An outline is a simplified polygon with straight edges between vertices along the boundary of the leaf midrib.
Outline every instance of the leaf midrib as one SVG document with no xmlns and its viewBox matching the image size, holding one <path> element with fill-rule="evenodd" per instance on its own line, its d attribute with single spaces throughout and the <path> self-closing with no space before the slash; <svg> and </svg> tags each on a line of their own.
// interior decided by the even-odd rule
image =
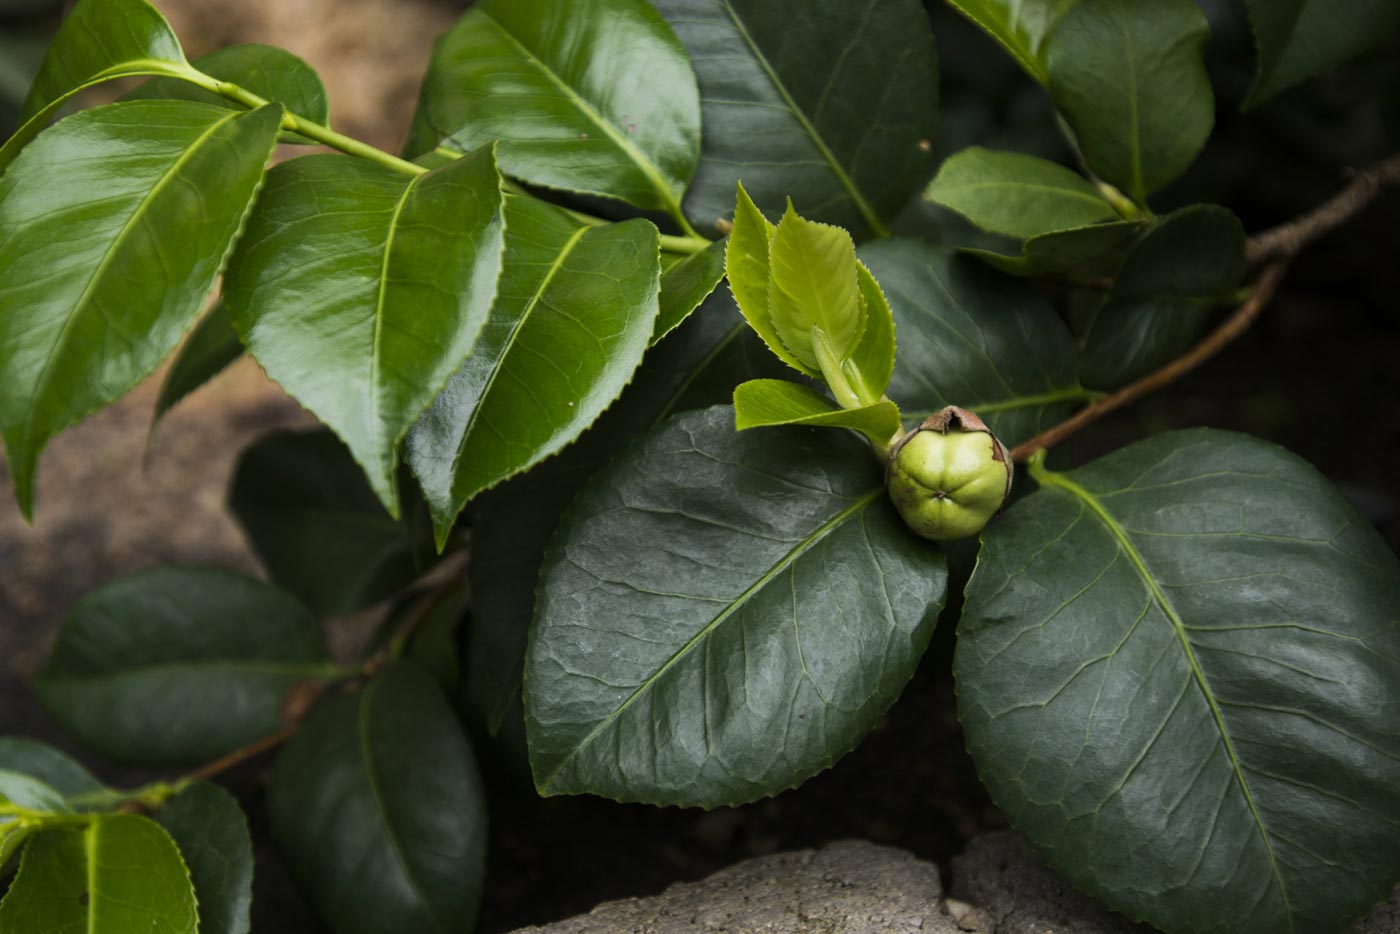
<svg viewBox="0 0 1400 934">
<path fill-rule="evenodd" d="M 475 426 L 488 399 L 490 392 L 503 369 L 519 335 L 571 254 L 588 231 L 596 228 L 580 227 L 565 242 L 512 328 L 479 395 L 459 441 L 452 463 L 454 477 L 456 475 L 474 431 Z"/>
<path fill-rule="evenodd" d="M 867 494 L 857 499 L 804 537 L 755 582 L 735 598 L 667 659 L 665 663 L 646 679 L 611 713 L 598 724 L 564 756 L 549 774 L 537 780 L 537 788 L 545 794 L 562 771 L 573 761 L 575 757 L 609 727 L 641 696 L 652 688 L 668 671 L 682 660 L 746 603 L 833 531 L 853 516 L 861 512 L 885 493 L 882 483 Z"/>
<path fill-rule="evenodd" d="M 142 197 L 128 218 L 122 225 L 73 306 L 45 360 L 44 366 L 35 382 L 34 391 L 29 394 L 28 407 L 24 424 L 24 439 L 32 443 L 35 415 L 39 402 L 46 393 L 55 360 L 67 346 L 74 324 L 89 306 L 96 285 L 105 275 L 124 245 L 139 218 L 147 211 L 155 199 L 216 131 L 244 114 L 233 112 L 217 121 L 200 134 L 171 165 Z"/>
<path fill-rule="evenodd" d="M 674 192 L 662 175 L 658 166 L 625 135 L 621 133 L 581 95 L 561 78 L 552 68 L 519 40 L 500 20 L 483 10 L 481 15 L 496 25 L 498 29 L 519 51 L 530 62 L 553 84 L 639 168 L 660 197 L 666 210 L 674 215 L 679 215 L 680 205 Z"/>
<path fill-rule="evenodd" d="M 723 8 L 741 38 L 794 118 L 812 142 L 820 155 L 827 164 L 873 232 L 879 237 L 889 237 L 889 229 L 874 210 L 804 112 L 799 106 L 728 0 L 721 0 Z"/>
<path fill-rule="evenodd" d="M 1219 704 L 1205 677 L 1187 633 L 1184 622 L 1153 576 L 1147 564 L 1126 531 L 1101 503 L 1095 495 L 1063 474 L 1043 471 L 1036 476 L 1041 484 L 1060 488 L 1084 504 L 1099 518 L 1130 562 L 1162 613 L 1171 624 L 1185 655 L 1193 679 L 1207 702 L 1235 776 L 1265 848 L 1271 871 L 1280 893 L 1290 932 L 1294 931 L 1293 912 L 1289 902 L 1287 889 L 1273 849 L 1272 842 L 1250 788 Z"/>
</svg>

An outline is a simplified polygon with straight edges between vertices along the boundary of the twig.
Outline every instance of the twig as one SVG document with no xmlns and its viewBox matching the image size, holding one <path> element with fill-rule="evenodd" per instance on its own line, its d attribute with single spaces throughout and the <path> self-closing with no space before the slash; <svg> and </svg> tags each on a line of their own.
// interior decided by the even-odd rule
<svg viewBox="0 0 1400 934">
<path fill-rule="evenodd" d="M 1341 192 L 1318 207 L 1289 222 L 1259 233 L 1248 240 L 1247 257 L 1252 264 L 1279 257 L 1294 257 L 1310 243 L 1349 220 L 1368 206 L 1386 185 L 1400 184 L 1400 154 L 1377 163 L 1358 173 Z"/>
<path fill-rule="evenodd" d="M 1349 220 L 1370 204 L 1385 186 L 1400 184 L 1400 156 L 1393 156 L 1360 172 L 1341 192 L 1323 204 L 1292 221 L 1256 235 L 1248 241 L 1246 255 L 1251 263 L 1268 262 L 1248 297 L 1229 318 L 1186 353 L 1152 373 L 1093 402 L 1064 421 L 1011 449 L 1014 461 L 1024 462 L 1037 452 L 1055 446 L 1093 422 L 1169 384 L 1209 360 L 1249 329 L 1276 293 L 1291 260 L 1309 244 Z"/>
<path fill-rule="evenodd" d="M 1288 266 L 1287 260 L 1276 260 L 1264 270 L 1251 295 L 1230 317 L 1187 353 L 1139 380 L 1091 403 L 1071 417 L 1012 449 L 1013 461 L 1024 462 L 1039 450 L 1051 448 L 1096 420 L 1174 381 L 1213 357 L 1247 330 L 1275 294 Z"/>
<path fill-rule="evenodd" d="M 283 706 L 284 725 L 278 730 L 187 773 L 163 787 L 178 790 L 198 781 L 211 779 L 252 759 L 276 749 L 291 739 L 314 704 L 331 686 L 357 678 L 371 678 L 399 655 L 416 630 L 438 605 L 459 586 L 466 567 L 466 552 L 457 552 L 436 566 L 423 580 L 430 588 L 413 611 L 405 618 L 387 644 L 344 677 L 331 681 L 306 682 L 291 689 Z M 139 795 L 134 801 L 140 803 Z"/>
</svg>

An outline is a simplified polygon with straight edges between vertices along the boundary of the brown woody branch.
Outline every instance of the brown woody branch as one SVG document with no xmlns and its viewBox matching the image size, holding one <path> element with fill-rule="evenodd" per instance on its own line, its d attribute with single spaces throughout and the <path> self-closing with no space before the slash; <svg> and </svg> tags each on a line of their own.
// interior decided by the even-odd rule
<svg viewBox="0 0 1400 934">
<path fill-rule="evenodd" d="M 1400 156 L 1393 156 L 1357 173 L 1350 183 L 1332 199 L 1290 222 L 1257 234 L 1248 241 L 1246 255 L 1251 263 L 1267 262 L 1248 298 L 1223 323 L 1183 355 L 1150 374 L 1095 401 L 1062 422 L 1015 447 L 1011 452 L 1014 460 L 1023 462 L 1039 451 L 1052 448 L 1091 423 L 1171 383 L 1203 364 L 1247 331 L 1275 295 L 1292 259 L 1312 242 L 1351 219 L 1367 207 L 1386 186 L 1400 184 Z"/>
</svg>

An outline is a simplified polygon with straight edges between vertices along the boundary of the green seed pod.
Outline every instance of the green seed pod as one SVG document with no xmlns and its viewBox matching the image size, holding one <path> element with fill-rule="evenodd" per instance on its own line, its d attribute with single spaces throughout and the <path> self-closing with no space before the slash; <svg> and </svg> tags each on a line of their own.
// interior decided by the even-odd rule
<svg viewBox="0 0 1400 934">
<path fill-rule="evenodd" d="M 1009 451 L 974 413 L 951 405 L 928 417 L 922 424 L 899 439 L 891 449 L 886 475 L 888 493 L 907 526 L 922 537 L 937 541 L 960 539 L 977 534 L 1002 506 L 1011 489 L 1013 466 Z"/>
</svg>

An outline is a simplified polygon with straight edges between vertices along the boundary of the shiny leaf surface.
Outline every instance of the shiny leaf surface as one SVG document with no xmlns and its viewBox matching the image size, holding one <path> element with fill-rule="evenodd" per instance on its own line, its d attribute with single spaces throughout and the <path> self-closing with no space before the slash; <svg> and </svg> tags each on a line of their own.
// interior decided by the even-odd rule
<svg viewBox="0 0 1400 934">
<path fill-rule="evenodd" d="M 88 110 L 62 121 L 26 150 L 0 180 L 0 354 L 0 414 L 17 498 L 25 515 L 32 513 L 34 479 L 39 453 L 53 435 L 124 394 L 158 365 L 194 322 L 249 207 L 274 144 L 282 110 L 276 104 L 245 115 L 189 102 L 129 102 Z"/>
<path fill-rule="evenodd" d="M 500 272 L 504 238 L 499 177 L 489 147 L 413 179 L 369 162 L 339 155 L 309 156 L 274 168 L 225 279 L 224 294 L 235 329 L 269 375 L 335 431 L 365 470 L 377 495 L 394 516 L 399 508 L 395 474 L 400 440 L 470 353 L 489 312 Z"/>
<path fill-rule="evenodd" d="M 467 681 L 477 693 L 490 728 L 494 733 L 519 695 L 528 627 L 534 611 L 536 586 L 545 549 L 563 514 L 590 476 L 611 461 L 620 448 L 673 413 L 728 402 L 736 385 L 747 379 L 791 374 L 764 346 L 740 316 L 731 298 L 721 291 L 706 301 L 700 310 L 651 351 L 621 399 L 573 446 L 527 473 L 484 495 L 472 527 L 473 554 L 470 569 L 474 613 L 469 631 L 472 665 Z"/>
<path fill-rule="evenodd" d="M 46 707 L 80 742 L 116 760 L 152 764 L 207 761 L 278 730 L 281 724 L 280 705 L 286 692 L 302 681 L 324 678 L 333 673 L 320 631 L 309 613 L 288 595 L 268 584 L 224 571 L 187 568 L 158 568 L 110 584 L 86 597 L 65 622 L 49 660 L 35 684 Z"/>
<path fill-rule="evenodd" d="M 23 111 L 24 124 L 0 150 L 0 172 L 10 165 L 23 147 L 33 140 L 67 101 L 86 88 L 117 78 L 156 75 L 179 75 L 190 70 L 178 40 L 161 14 L 144 0 L 80 0 L 65 20 L 48 51 L 26 99 Z"/>
<path fill-rule="evenodd" d="M 1166 930 L 1250 934 L 1338 931 L 1391 891 L 1400 873 L 1400 854 L 1394 843 L 1400 808 L 1400 567 L 1380 537 L 1315 470 L 1278 447 L 1241 435 L 1198 429 L 1158 435 L 1071 472 L 1045 475 L 1040 487 L 988 527 L 961 623 L 955 661 L 960 713 L 970 749 L 993 797 L 1058 870 L 1117 910 Z"/>
<path fill-rule="evenodd" d="M 628 449 L 592 481 L 567 513 L 545 560 L 526 669 L 525 713 L 535 780 L 541 794 L 592 793 L 626 801 L 707 806 L 748 802 L 793 786 L 828 767 L 860 741 L 903 689 L 928 642 L 946 587 L 943 555 L 909 535 L 886 498 L 880 470 L 863 441 L 804 427 L 735 432 L 732 408 L 718 407 L 679 416 Z"/>
<path fill-rule="evenodd" d="M 10 934 L 69 934 L 78 930 L 95 934 L 195 934 L 199 929 L 195 894 L 177 846 L 160 826 L 145 817 L 125 814 L 103 817 L 80 829 L 52 829 L 39 834 L 26 847 L 18 875 L 0 906 L 0 931 Z"/>
<path fill-rule="evenodd" d="M 947 0 L 952 6 L 998 41 L 1034 79 L 1043 85 L 1048 82 L 1045 48 L 1048 39 L 1058 18 L 1078 0 Z"/>
<path fill-rule="evenodd" d="M 1026 285 L 987 269 L 972 258 L 910 240 L 896 239 L 864 245 L 859 254 L 883 285 L 890 300 L 899 337 L 896 365 L 888 396 L 900 405 L 907 422 L 916 423 L 947 405 L 957 405 L 975 411 L 1006 445 L 1013 445 L 1056 423 L 1089 395 L 1078 385 L 1078 356 L 1070 333 L 1047 299 Z"/>
<path fill-rule="evenodd" d="M 646 0 L 482 0 L 438 43 L 425 83 L 409 152 L 416 157 L 442 142 L 467 151 L 499 139 L 500 167 L 509 174 L 538 185 L 620 198 L 635 205 L 679 214 L 680 199 L 695 169 L 700 144 L 700 107 L 694 74 L 675 35 Z"/>
<path fill-rule="evenodd" d="M 754 380 L 736 387 L 734 398 L 737 430 L 784 425 L 845 428 L 861 432 L 875 445 L 885 445 L 902 430 L 899 409 L 887 399 L 858 409 L 843 409 L 826 396 L 798 384 L 782 380 Z"/>
<path fill-rule="evenodd" d="M 219 49 L 194 61 L 192 65 L 196 70 L 221 81 L 230 82 L 267 100 L 282 104 L 287 111 L 323 125 L 330 124 L 329 104 L 325 88 L 316 72 L 301 58 L 280 47 L 249 43 Z M 224 107 L 238 108 L 233 102 L 187 81 L 173 77 L 156 77 L 125 95 L 123 99 L 173 99 L 197 101 Z M 308 143 L 312 141 L 295 133 L 283 132 L 283 142 Z"/>
<path fill-rule="evenodd" d="M 1257 79 L 1245 106 L 1253 106 L 1302 81 L 1331 69 L 1376 47 L 1400 29 L 1400 6 L 1388 0 L 1244 0 L 1250 15 L 1259 58 Z"/>
<path fill-rule="evenodd" d="M 927 16 L 918 0 L 872 0 L 863 4 L 841 0 L 653 0 L 688 50 L 699 80 L 704 130 L 700 165 L 685 201 L 686 212 L 701 231 L 714 232 L 716 221 L 732 216 L 734 187 L 741 178 L 761 209 L 776 217 L 790 196 L 804 216 L 845 227 L 860 235 L 885 232 L 890 219 L 926 179 L 937 116 L 938 85 L 937 60 Z"/>
<path fill-rule="evenodd" d="M 653 346 L 677 327 L 712 294 L 724 278 L 726 243 L 718 241 L 706 249 L 691 255 L 669 267 L 661 277 L 659 305 L 660 309 L 652 341 Z"/>
<path fill-rule="evenodd" d="M 368 934 L 387 931 L 466 931 L 472 928 L 480 898 L 484 867 L 486 819 L 483 794 L 474 758 L 451 708 L 426 674 L 402 662 L 383 673 L 357 694 L 333 697 L 315 709 L 280 756 L 269 791 L 268 806 L 273 828 L 301 888 L 327 923 L 341 934 Z"/>
<path fill-rule="evenodd" d="M 479 493 L 553 455 L 575 439 L 621 394 L 644 355 L 653 333 L 659 306 L 659 245 L 657 229 L 644 219 L 595 227 L 581 227 L 560 210 L 533 199 L 508 198 L 504 268 L 494 306 L 474 352 L 411 432 L 406 457 L 425 494 L 441 546 L 463 506 Z"/>
<path fill-rule="evenodd" d="M 1209 28 L 1203 13 L 1192 0 L 1080 0 L 1059 19 L 1048 46 L 1049 91 L 1057 107 L 1072 127 L 1083 155 L 1094 172 L 1142 204 L 1151 192 L 1178 177 L 1195 159 L 1211 130 L 1214 118 L 1214 98 L 1202 55 Z"/>
<path fill-rule="evenodd" d="M 1204 332 L 1212 311 L 1239 283 L 1245 271 L 1245 236 L 1239 220 L 1226 209 L 1209 205 L 1195 205 L 1171 214 L 1132 248 L 1104 307 L 1099 310 L 1084 342 L 1082 379 L 1085 385 L 1106 390 L 1132 382 L 1185 352 Z"/>
<path fill-rule="evenodd" d="M 1022 239 L 1054 231 L 1089 225 L 1116 218 L 1117 214 L 1089 181 L 1070 169 L 1034 156 L 970 147 L 946 159 L 924 196 L 957 212 L 982 229 Z"/>
<path fill-rule="evenodd" d="M 254 862 L 247 822 L 236 800 L 219 786 L 199 781 L 164 804 L 152 814 L 153 818 L 164 827 L 176 844 L 188 868 L 198 903 L 200 934 L 249 934 Z"/>
</svg>

